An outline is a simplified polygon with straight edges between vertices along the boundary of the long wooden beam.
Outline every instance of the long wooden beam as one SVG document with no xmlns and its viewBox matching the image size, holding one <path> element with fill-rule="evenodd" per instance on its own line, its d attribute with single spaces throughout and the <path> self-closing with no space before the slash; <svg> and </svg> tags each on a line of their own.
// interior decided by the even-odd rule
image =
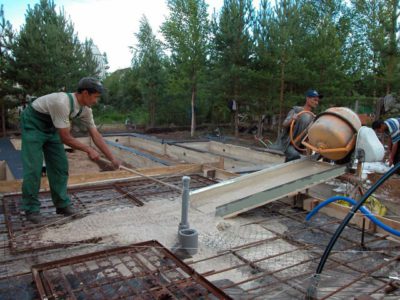
<svg viewBox="0 0 400 300">
<path fill-rule="evenodd" d="M 312 161 L 308 159 L 302 159 L 282 164 L 250 174 L 236 178 L 191 192 L 191 205 L 198 210 L 208 213 L 215 211 L 216 215 L 227 217 L 232 217 L 238 214 L 260 206 L 288 195 L 294 194 L 312 186 L 336 177 L 345 173 L 346 167 L 344 166 Z"/>
<path fill-rule="evenodd" d="M 68 186 L 70 187 L 86 185 L 92 183 L 100 183 L 113 182 L 121 180 L 129 180 L 142 177 L 139 175 L 134 175 L 130 172 L 126 171 L 106 171 L 108 172 L 103 172 L 87 174 L 72 175 L 69 177 Z M 177 175 L 181 174 L 182 176 L 187 174 L 198 173 L 202 174 L 204 166 L 200 164 L 180 164 L 182 165 L 136 169 L 139 173 L 149 176 Z M 11 193 L 19 193 L 21 190 L 22 180 L 14 180 L 10 181 L 0 181 L 0 193 L 6 194 Z M 41 190 L 48 190 L 49 188 L 47 177 L 43 177 L 41 183 Z M 216 168 L 220 166 L 215 163 Z M 208 166 L 212 166 L 212 164 L 208 164 Z"/>
</svg>

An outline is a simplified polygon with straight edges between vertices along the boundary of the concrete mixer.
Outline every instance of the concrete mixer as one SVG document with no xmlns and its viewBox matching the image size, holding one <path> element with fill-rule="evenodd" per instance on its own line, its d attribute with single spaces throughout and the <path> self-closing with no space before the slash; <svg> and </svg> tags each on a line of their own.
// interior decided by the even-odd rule
<svg viewBox="0 0 400 300">
<path fill-rule="evenodd" d="M 348 162 L 356 149 L 356 158 L 361 159 L 365 162 L 382 161 L 384 154 L 384 149 L 378 138 L 373 130 L 367 127 L 362 127 L 361 122 L 357 114 L 350 109 L 345 107 L 333 107 L 316 116 L 313 122 L 308 129 L 305 135 L 302 139 L 301 144 L 305 146 L 308 154 L 317 153 L 326 158 L 338 162 Z"/>
</svg>

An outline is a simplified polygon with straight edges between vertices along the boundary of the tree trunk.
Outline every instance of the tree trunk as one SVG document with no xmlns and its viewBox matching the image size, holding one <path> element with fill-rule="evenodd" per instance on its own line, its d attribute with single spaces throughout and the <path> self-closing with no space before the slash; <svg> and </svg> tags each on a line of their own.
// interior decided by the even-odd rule
<svg viewBox="0 0 400 300">
<path fill-rule="evenodd" d="M 153 128 L 155 125 L 155 101 L 151 101 L 150 104 L 150 126 Z"/>
<path fill-rule="evenodd" d="M 235 138 L 238 138 L 239 136 L 239 107 L 238 94 L 239 96 L 238 87 L 238 81 L 236 75 L 233 80 L 234 80 L 234 99 L 236 102 L 236 109 L 234 117 L 234 130 Z"/>
<path fill-rule="evenodd" d="M 191 107 L 191 137 L 194 137 L 196 126 L 196 119 L 195 108 L 196 90 L 196 86 L 197 85 L 193 84 L 192 89 Z"/>
<path fill-rule="evenodd" d="M 279 111 L 278 128 L 277 137 L 279 137 L 281 129 L 282 121 L 283 108 L 284 100 L 284 92 L 285 86 L 284 88 L 285 82 L 285 63 L 284 54 L 282 57 L 281 67 L 280 86 L 280 100 Z"/>
<path fill-rule="evenodd" d="M 390 52 L 388 60 L 387 73 L 386 90 L 386 94 L 391 94 L 392 85 L 394 81 L 394 72 L 395 68 L 398 64 L 398 60 L 397 37 L 397 18 L 398 20 L 397 8 L 400 1 L 396 0 L 391 3 L 392 8 L 391 10 L 392 12 L 390 21 L 389 43 L 389 50 Z"/>
<path fill-rule="evenodd" d="M 263 115 L 259 115 L 258 118 L 257 132 L 257 136 L 258 138 L 262 138 L 263 130 L 263 123 L 264 125 L 263 119 Z"/>
<path fill-rule="evenodd" d="M 237 103 L 236 106 L 237 104 L 237 108 L 235 112 L 234 117 L 235 133 L 235 137 L 238 138 L 239 134 L 239 107 Z"/>
<path fill-rule="evenodd" d="M 2 101 L 1 104 L 1 112 L 2 128 L 2 133 L 3 137 L 6 137 L 6 124 L 5 119 L 6 121 L 5 106 L 4 101 Z"/>
</svg>

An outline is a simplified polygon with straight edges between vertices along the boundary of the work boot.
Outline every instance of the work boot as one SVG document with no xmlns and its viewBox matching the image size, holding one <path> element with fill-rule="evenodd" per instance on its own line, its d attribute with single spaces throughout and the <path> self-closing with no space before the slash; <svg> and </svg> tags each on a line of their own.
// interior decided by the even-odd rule
<svg viewBox="0 0 400 300">
<path fill-rule="evenodd" d="M 26 212 L 26 219 L 31 222 L 35 224 L 40 224 L 42 221 L 42 217 L 41 217 L 39 212 Z"/>
<path fill-rule="evenodd" d="M 72 207 L 73 206 L 66 206 L 68 207 L 60 208 L 56 208 L 56 212 L 57 214 L 61 214 L 65 216 L 71 216 L 76 214 L 76 213 Z"/>
</svg>

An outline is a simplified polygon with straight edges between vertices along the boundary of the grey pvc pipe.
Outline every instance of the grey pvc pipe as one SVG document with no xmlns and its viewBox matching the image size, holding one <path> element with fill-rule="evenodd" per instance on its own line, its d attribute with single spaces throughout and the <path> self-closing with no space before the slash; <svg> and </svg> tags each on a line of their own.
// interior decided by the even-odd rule
<svg viewBox="0 0 400 300">
<path fill-rule="evenodd" d="M 178 234 L 180 243 L 181 244 L 181 248 L 187 251 L 187 253 L 191 255 L 195 255 L 197 253 L 198 249 L 198 232 L 194 229 L 181 229 Z"/>
<path fill-rule="evenodd" d="M 182 179 L 183 184 L 182 197 L 182 205 L 181 220 L 178 231 L 189 228 L 188 216 L 189 200 L 189 193 L 190 177 L 185 175 Z"/>
</svg>

